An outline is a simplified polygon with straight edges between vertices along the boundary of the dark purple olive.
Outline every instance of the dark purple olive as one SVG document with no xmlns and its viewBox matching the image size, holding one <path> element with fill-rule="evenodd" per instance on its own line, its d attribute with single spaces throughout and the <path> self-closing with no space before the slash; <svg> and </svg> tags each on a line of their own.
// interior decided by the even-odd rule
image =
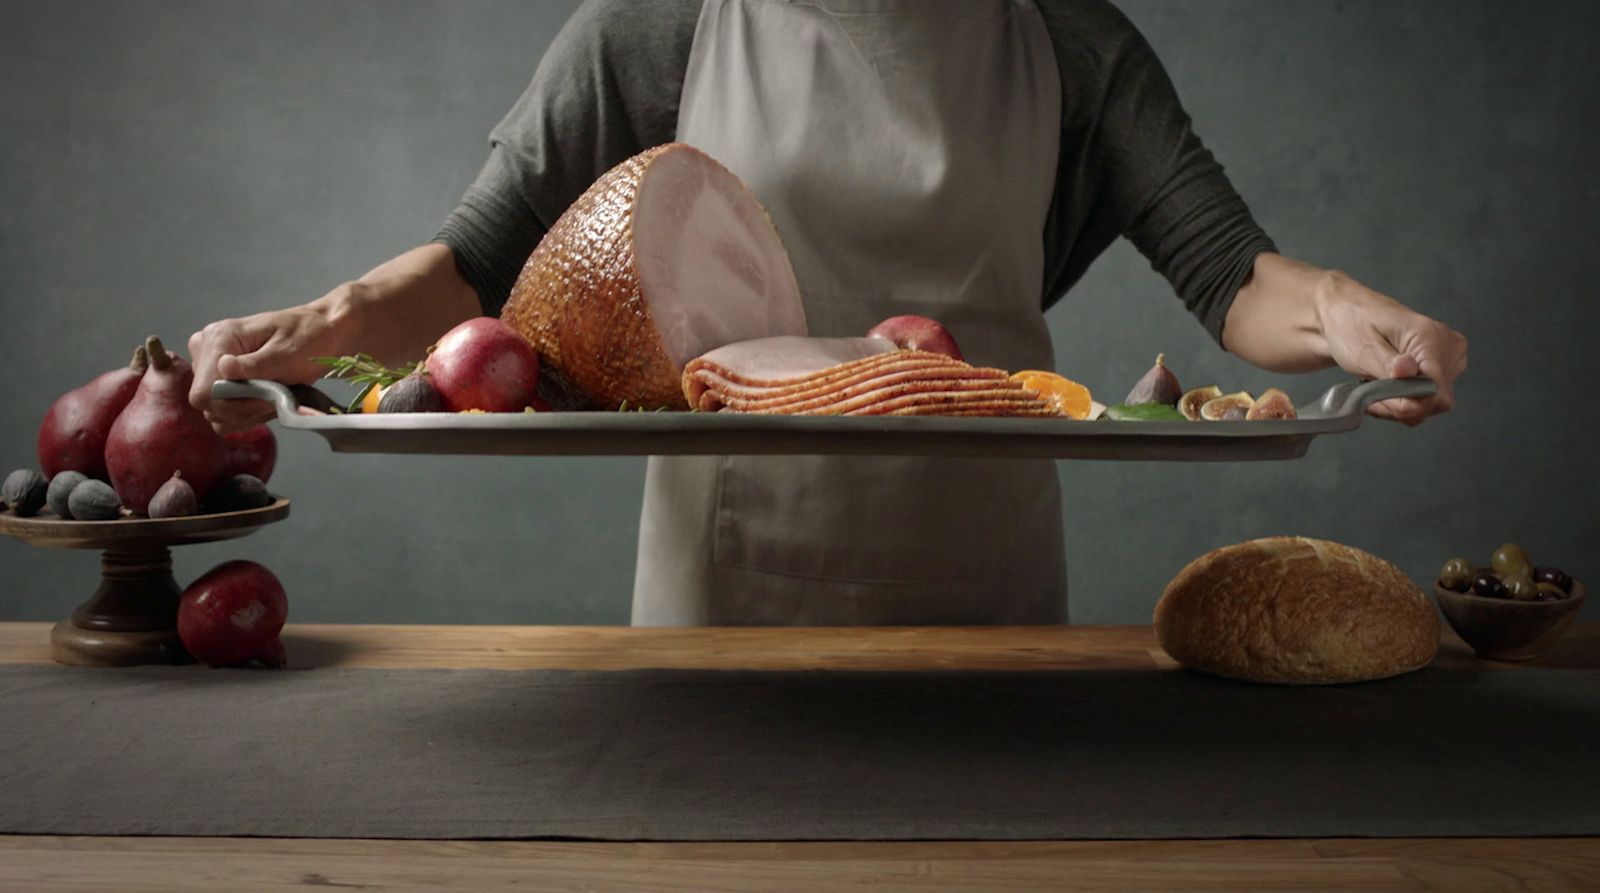
<svg viewBox="0 0 1600 893">
<path fill-rule="evenodd" d="M 1566 594 L 1570 594 L 1572 587 L 1572 579 L 1560 569 L 1552 567 L 1538 567 L 1535 572 L 1534 579 L 1536 583 L 1548 583 L 1560 589 Z"/>
<path fill-rule="evenodd" d="M 1477 595 L 1494 598 L 1507 598 L 1508 594 L 1502 582 L 1491 570 L 1481 570 L 1473 577 L 1472 590 Z"/>
</svg>

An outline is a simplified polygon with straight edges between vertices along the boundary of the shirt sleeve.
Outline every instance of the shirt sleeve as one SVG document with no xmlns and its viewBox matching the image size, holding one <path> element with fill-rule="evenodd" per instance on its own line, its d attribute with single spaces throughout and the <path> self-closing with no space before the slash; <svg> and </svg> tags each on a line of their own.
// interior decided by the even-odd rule
<svg viewBox="0 0 1600 893">
<path fill-rule="evenodd" d="M 587 0 L 557 34 L 520 99 L 491 132 L 489 158 L 455 210 L 445 220 L 434 240 L 450 247 L 461 275 L 475 288 L 485 315 L 498 315 L 525 261 L 558 217 L 600 175 L 632 155 L 673 139 L 681 90 L 701 0 Z"/>
<path fill-rule="evenodd" d="M 1109 4 L 1074 4 L 1079 14 L 1070 23 L 1058 12 L 1052 32 L 1068 100 L 1063 111 L 1062 167 L 1058 181 L 1057 206 L 1046 234 L 1048 256 L 1055 240 L 1047 300 L 1059 296 L 1118 235 L 1126 236 L 1168 281 L 1193 315 L 1219 343 L 1227 313 L 1259 254 L 1276 250 L 1219 164 L 1199 139 L 1162 64 L 1138 30 Z"/>
</svg>

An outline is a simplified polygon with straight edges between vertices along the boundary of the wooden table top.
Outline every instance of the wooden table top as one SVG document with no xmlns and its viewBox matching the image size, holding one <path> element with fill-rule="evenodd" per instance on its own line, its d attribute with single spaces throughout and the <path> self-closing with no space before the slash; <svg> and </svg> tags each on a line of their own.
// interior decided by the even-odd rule
<svg viewBox="0 0 1600 893">
<path fill-rule="evenodd" d="M 1177 666 L 1160 648 L 1150 626 L 810 628 L 642 628 L 591 626 L 463 626 L 289 624 L 283 635 L 290 667 L 548 669 L 720 669 L 799 670 L 823 668 L 861 670 L 1169 670 Z M 1435 667 L 1476 671 L 1531 667 L 1600 667 L 1600 623 L 1575 625 L 1551 652 L 1532 662 L 1479 661 L 1459 639 L 1447 631 Z M 50 664 L 48 623 L 0 623 L 0 664 Z"/>
<path fill-rule="evenodd" d="M 1306 890 L 1594 890 L 1600 874 L 1600 838 L 1508 839 L 1115 841 L 717 844 L 0 836 L 0 890 L 60 891 L 93 889 L 189 891 L 274 889 L 311 886 L 354 886 L 366 889 L 682 890 L 687 891 L 831 889 L 871 884 L 874 890 Z M 742 629 L 639 629 L 620 627 L 532 627 L 291 625 L 283 635 L 292 667 L 683 669 L 1050 670 L 1175 670 L 1147 627 Z M 1525 666 L 1588 668 L 1600 666 L 1600 623 L 1574 627 L 1551 654 L 1521 665 L 1477 660 L 1461 642 L 1448 635 L 1435 666 L 1468 672 L 1513 672 Z M 48 623 L 0 623 L 0 664 L 49 664 Z"/>
</svg>

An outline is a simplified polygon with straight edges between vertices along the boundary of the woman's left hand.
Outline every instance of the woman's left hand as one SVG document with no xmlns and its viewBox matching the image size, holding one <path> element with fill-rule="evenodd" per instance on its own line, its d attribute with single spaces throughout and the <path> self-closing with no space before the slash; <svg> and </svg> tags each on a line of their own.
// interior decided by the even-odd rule
<svg viewBox="0 0 1600 893">
<path fill-rule="evenodd" d="M 1401 398 L 1374 404 L 1369 414 L 1415 426 L 1434 414 L 1450 411 L 1454 404 L 1453 383 L 1467 368 L 1468 339 L 1445 324 L 1416 312 L 1342 274 L 1329 271 L 1315 292 L 1316 311 L 1328 353 L 1341 368 L 1367 379 L 1422 377 L 1432 379 L 1439 387 L 1436 395 L 1429 398 Z"/>
</svg>

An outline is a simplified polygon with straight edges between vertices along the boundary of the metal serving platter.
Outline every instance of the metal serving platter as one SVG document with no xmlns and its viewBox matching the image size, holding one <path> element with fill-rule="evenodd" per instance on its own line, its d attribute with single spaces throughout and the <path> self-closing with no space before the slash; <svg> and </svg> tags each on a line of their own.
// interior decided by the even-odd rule
<svg viewBox="0 0 1600 893">
<path fill-rule="evenodd" d="M 261 399 L 273 403 L 283 428 L 322 435 L 336 452 L 367 453 L 579 456 L 610 455 L 883 455 L 1147 461 L 1248 461 L 1293 459 L 1303 456 L 1316 436 L 1357 430 L 1369 405 L 1389 398 L 1433 396 L 1437 388 L 1428 378 L 1339 383 L 1318 400 L 1298 410 L 1298 420 L 1234 422 L 1128 422 L 1022 418 L 797 416 L 677 412 L 633 412 L 305 414 L 298 396 L 309 391 L 263 380 L 217 382 L 212 393 L 219 399 Z"/>
</svg>

